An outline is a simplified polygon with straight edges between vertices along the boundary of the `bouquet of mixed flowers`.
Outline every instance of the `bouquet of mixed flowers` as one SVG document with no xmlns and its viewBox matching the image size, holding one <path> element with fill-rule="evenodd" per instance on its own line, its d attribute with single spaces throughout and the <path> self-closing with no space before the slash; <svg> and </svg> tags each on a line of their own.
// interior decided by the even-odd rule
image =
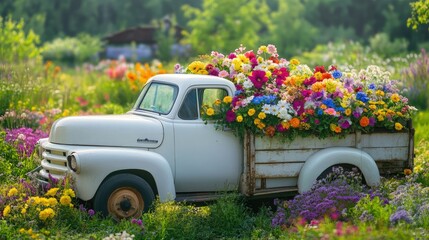
<svg viewBox="0 0 429 240">
<path fill-rule="evenodd" d="M 247 50 L 242 46 L 228 55 L 213 51 L 209 56 L 202 56 L 200 60 L 190 63 L 182 72 L 197 74 L 206 74 L 218 76 L 228 79 L 234 83 L 237 90 L 233 97 L 227 97 L 218 100 L 210 106 L 203 106 L 203 119 L 207 121 L 214 120 L 218 126 L 224 126 L 230 128 L 240 135 L 248 131 L 258 135 L 282 135 L 292 139 L 297 135 L 302 136 L 314 135 L 320 138 L 336 135 L 341 136 L 354 131 L 371 132 L 377 129 L 392 131 L 400 131 L 407 128 L 411 116 L 417 109 L 409 105 L 407 99 L 401 95 L 398 86 L 395 81 L 390 80 L 390 73 L 374 65 L 360 71 L 354 70 L 343 71 L 333 66 L 317 66 L 313 69 L 295 59 L 287 60 L 278 56 L 276 47 L 272 45 L 258 47 L 257 52 Z"/>
</svg>

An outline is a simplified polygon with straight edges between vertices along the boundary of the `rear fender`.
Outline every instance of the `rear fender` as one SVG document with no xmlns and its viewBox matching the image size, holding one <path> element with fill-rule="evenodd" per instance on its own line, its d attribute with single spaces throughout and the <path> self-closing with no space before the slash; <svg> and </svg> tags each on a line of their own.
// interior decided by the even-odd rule
<svg viewBox="0 0 429 240">
<path fill-rule="evenodd" d="M 370 186 L 376 186 L 380 184 L 380 176 L 378 168 L 374 160 L 370 155 L 363 151 L 358 149 L 345 147 L 333 147 L 331 148 L 323 149 L 311 155 L 304 164 L 300 172 L 298 179 L 298 191 L 302 193 L 309 191 L 316 181 L 317 179 L 324 170 L 336 164 L 350 164 L 356 166 L 361 171 L 366 182 Z"/>
</svg>

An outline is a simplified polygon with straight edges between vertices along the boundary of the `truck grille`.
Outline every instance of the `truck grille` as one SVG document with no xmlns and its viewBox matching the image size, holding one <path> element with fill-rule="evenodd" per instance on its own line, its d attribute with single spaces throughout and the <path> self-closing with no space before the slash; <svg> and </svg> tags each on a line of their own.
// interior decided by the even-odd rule
<svg viewBox="0 0 429 240">
<path fill-rule="evenodd" d="M 68 171 L 67 162 L 67 156 L 66 158 L 67 153 L 68 152 L 56 149 L 41 149 L 42 153 L 42 157 L 41 164 L 42 168 L 39 172 L 39 176 L 47 180 L 51 177 L 58 179 L 63 179 Z"/>
</svg>

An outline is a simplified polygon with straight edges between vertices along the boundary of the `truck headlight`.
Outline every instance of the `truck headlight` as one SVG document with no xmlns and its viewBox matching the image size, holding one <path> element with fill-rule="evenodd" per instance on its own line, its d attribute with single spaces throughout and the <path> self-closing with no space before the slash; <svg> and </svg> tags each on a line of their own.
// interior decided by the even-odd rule
<svg viewBox="0 0 429 240">
<path fill-rule="evenodd" d="M 78 156 L 77 157 L 76 153 L 73 153 L 69 155 L 68 154 L 67 159 L 68 165 L 70 169 L 77 173 L 79 173 L 79 167 L 78 158 L 77 160 Z"/>
</svg>

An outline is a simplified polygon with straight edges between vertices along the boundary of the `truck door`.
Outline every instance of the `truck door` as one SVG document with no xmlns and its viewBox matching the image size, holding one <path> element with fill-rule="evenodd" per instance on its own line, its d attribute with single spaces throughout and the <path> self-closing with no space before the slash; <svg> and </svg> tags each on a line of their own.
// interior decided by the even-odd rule
<svg viewBox="0 0 429 240">
<path fill-rule="evenodd" d="M 230 131 L 216 130 L 213 123 L 205 123 L 201 118 L 200 108 L 204 105 L 212 105 L 216 99 L 222 100 L 224 96 L 228 96 L 228 91 L 223 88 L 209 87 L 207 88 L 195 88 L 188 91 L 181 105 L 174 123 L 176 174 L 175 184 L 177 192 L 203 192 L 233 190 L 237 189 L 239 183 L 242 165 L 242 147 L 239 139 Z"/>
</svg>

